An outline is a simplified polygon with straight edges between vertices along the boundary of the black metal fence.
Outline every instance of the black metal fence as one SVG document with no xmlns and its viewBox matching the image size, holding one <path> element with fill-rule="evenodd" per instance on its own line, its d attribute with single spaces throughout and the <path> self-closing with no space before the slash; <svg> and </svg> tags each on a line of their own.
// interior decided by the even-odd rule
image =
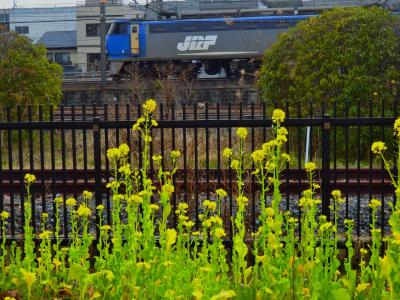
<svg viewBox="0 0 400 300">
<path fill-rule="evenodd" d="M 117 106 L 59 108 L 56 115 L 51 108 L 47 117 L 42 108 L 28 108 L 26 118 L 20 108 L 13 114 L 11 109 L 6 110 L 6 120 L 0 123 L 0 211 L 7 210 L 11 213 L 8 236 L 12 239 L 18 238 L 22 232 L 25 198 L 24 177 L 25 173 L 34 173 L 38 179 L 32 186 L 33 224 L 38 228 L 41 213 L 47 212 L 54 223 L 54 198 L 59 195 L 78 198 L 83 190 L 94 191 L 93 208 L 101 203 L 105 205 L 106 221 L 110 223 L 112 200 L 105 186 L 111 179 L 110 166 L 106 158 L 106 149 L 126 142 L 132 150 L 128 160 L 134 168 L 140 168 L 142 143 L 137 133 L 130 129 L 141 112 L 141 107 Z M 331 108 L 324 104 L 317 108 L 312 102 L 283 105 L 288 117 L 284 124 L 289 131 L 286 151 L 291 155 L 291 160 L 282 172 L 282 209 L 289 210 L 300 218 L 298 203 L 301 193 L 308 185 L 303 164 L 309 159 L 317 163 L 316 181 L 320 183 L 322 200 L 321 213 L 329 215 L 330 193 L 333 189 L 339 189 L 345 194 L 346 202 L 340 213 L 340 226 L 345 219 L 355 219 L 357 235 L 368 235 L 371 216 L 368 203 L 374 196 L 383 201 L 379 219 L 382 230 L 386 231 L 389 211 L 388 201 L 395 201 L 393 194 L 394 190 L 381 161 L 375 159 L 369 147 L 376 140 L 385 140 L 390 149 L 388 153 L 394 150 L 392 128 L 397 112 L 397 102 L 387 103 L 383 101 L 370 100 L 364 103 L 345 103 L 340 107 L 334 104 Z M 160 126 L 153 130 L 153 140 L 150 155 L 161 153 L 163 170 L 170 166 L 169 151 L 176 149 L 182 152 L 174 182 L 176 190 L 173 200 L 174 211 L 179 201 L 187 201 L 192 218 L 198 227 L 202 200 L 215 197 L 214 191 L 218 188 L 226 188 L 229 196 L 224 200 L 222 213 L 230 229 L 230 216 L 235 213 L 235 174 L 221 154 L 225 147 L 235 148 L 237 144 L 235 127 L 248 127 L 249 133 L 245 148 L 248 154 L 258 148 L 272 135 L 270 118 L 273 107 L 265 104 L 243 103 L 237 105 L 160 105 L 155 116 Z M 258 186 L 251 172 L 252 164 L 249 158 L 246 163 L 245 189 L 250 200 L 247 215 L 247 225 L 250 230 L 257 229 L 259 212 L 258 197 Z M 62 211 L 63 237 L 68 238 L 68 219 L 67 208 L 64 203 Z M 390 156 L 392 167 L 396 169 L 396 156 Z M 154 175 L 156 170 L 151 164 L 150 174 Z M 177 220 L 174 215 L 170 221 L 175 225 Z"/>
</svg>

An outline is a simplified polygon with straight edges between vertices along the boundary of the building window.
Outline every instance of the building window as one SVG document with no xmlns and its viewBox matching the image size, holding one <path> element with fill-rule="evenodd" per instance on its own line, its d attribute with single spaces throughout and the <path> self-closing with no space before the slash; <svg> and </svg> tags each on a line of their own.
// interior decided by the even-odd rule
<svg viewBox="0 0 400 300">
<path fill-rule="evenodd" d="M 100 36 L 100 24 L 86 24 L 86 36 L 89 37 L 93 37 Z"/>
<path fill-rule="evenodd" d="M 101 58 L 100 53 L 88 53 L 87 56 L 87 71 L 99 71 L 100 69 L 100 60 Z"/>
<path fill-rule="evenodd" d="M 15 31 L 19 34 L 29 34 L 29 26 L 16 26 L 15 29 Z"/>
<path fill-rule="evenodd" d="M 55 53 L 55 56 L 54 61 L 61 65 L 69 65 L 71 64 L 70 57 L 70 53 L 68 52 L 64 52 L 66 53 Z"/>
<path fill-rule="evenodd" d="M 86 24 L 86 36 L 89 37 L 95 37 L 100 36 L 100 30 L 101 32 L 100 24 Z M 106 33 L 108 32 L 111 26 L 111 23 L 106 23 Z"/>
</svg>

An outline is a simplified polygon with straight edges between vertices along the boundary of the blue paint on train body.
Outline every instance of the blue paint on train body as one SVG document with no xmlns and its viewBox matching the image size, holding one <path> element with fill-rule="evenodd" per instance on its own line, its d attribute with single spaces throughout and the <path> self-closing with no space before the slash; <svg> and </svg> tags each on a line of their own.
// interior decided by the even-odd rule
<svg viewBox="0 0 400 300">
<path fill-rule="evenodd" d="M 255 17 L 243 17 L 224 19 L 226 18 L 194 19 L 159 21 L 137 21 L 126 19 L 114 20 L 106 39 L 106 46 L 108 57 L 111 61 L 127 59 L 131 60 L 136 57 L 139 58 L 146 58 L 146 40 L 156 33 L 165 33 L 180 32 L 184 31 L 193 34 L 197 32 L 212 31 L 237 30 L 265 29 L 286 28 L 294 25 L 300 21 L 307 19 L 313 15 L 300 15 L 298 16 L 277 16 Z M 139 48 L 140 50 L 138 55 L 132 55 L 130 52 L 130 31 L 129 27 L 133 24 L 139 24 Z M 116 30 L 116 26 L 122 27 L 126 27 L 126 31 Z M 227 25 L 222 28 L 221 25 Z"/>
</svg>

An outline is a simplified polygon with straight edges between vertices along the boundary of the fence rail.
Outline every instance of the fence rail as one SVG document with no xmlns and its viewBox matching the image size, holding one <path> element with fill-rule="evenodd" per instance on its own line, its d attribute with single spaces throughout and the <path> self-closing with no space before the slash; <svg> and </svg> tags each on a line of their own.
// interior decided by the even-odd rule
<svg viewBox="0 0 400 300">
<path fill-rule="evenodd" d="M 142 144 L 138 136 L 130 129 L 140 114 L 140 107 L 118 106 L 91 107 L 91 118 L 86 118 L 88 107 L 79 107 L 81 119 L 76 118 L 76 108 L 70 108 L 71 116 L 66 120 L 64 107 L 60 107 L 57 121 L 52 109 L 46 120 L 41 107 L 35 116 L 33 108 L 29 108 L 27 120 L 23 120 L 20 108 L 14 120 L 9 108 L 7 112 L 7 120 L 0 122 L 0 211 L 7 210 L 11 212 L 9 238 L 16 238 L 22 232 L 23 204 L 25 197 L 24 176 L 27 172 L 34 173 L 38 179 L 32 187 L 33 223 L 37 226 L 42 212 L 52 214 L 54 210 L 52 199 L 58 194 L 77 197 L 85 189 L 93 191 L 95 195 L 92 205 L 106 204 L 106 221 L 111 222 L 110 210 L 112 202 L 105 186 L 111 179 L 110 166 L 106 158 L 106 149 L 126 142 L 132 150 L 129 160 L 132 166 L 139 168 L 142 164 L 140 154 Z M 299 217 L 298 202 L 301 192 L 306 186 L 306 178 L 303 170 L 304 162 L 310 158 L 319 166 L 316 177 L 321 186 L 321 213 L 329 215 L 330 192 L 338 187 L 345 194 L 346 202 L 339 219 L 355 218 L 357 235 L 369 234 L 368 221 L 371 217 L 367 204 L 373 196 L 383 201 L 379 219 L 382 231 L 386 231 L 389 211 L 387 203 L 394 200 L 393 191 L 390 180 L 380 161 L 375 160 L 369 149 L 372 142 L 376 139 L 389 141 L 392 137 L 391 129 L 397 113 L 397 101 L 391 104 L 391 117 L 385 116 L 388 106 L 380 105 L 378 109 L 368 102 L 365 109 L 360 103 L 356 105 L 356 116 L 351 116 L 348 103 L 340 115 L 336 106 L 330 111 L 324 106 L 317 108 L 310 105 L 304 113 L 300 104 L 292 110 L 285 106 L 287 117 L 284 124 L 289 130 L 286 150 L 293 158 L 282 172 L 283 209 L 287 209 Z M 229 197 L 224 204 L 223 214 L 229 223 L 231 215 L 235 213 L 234 189 L 235 185 L 235 176 L 228 163 L 222 158 L 221 153 L 225 147 L 236 147 L 235 127 L 247 127 L 250 133 L 245 145 L 247 154 L 261 147 L 262 143 L 273 135 L 271 129 L 270 108 L 263 104 L 251 104 L 229 105 L 180 106 L 161 105 L 156 115 L 159 126 L 153 130 L 153 142 L 149 155 L 161 154 L 163 170 L 170 167 L 169 150 L 178 149 L 182 153 L 179 168 L 174 180 L 176 191 L 173 201 L 173 209 L 181 201 L 187 201 L 193 219 L 198 226 L 202 200 L 215 197 L 213 190 L 220 187 L 227 189 Z M 246 192 L 251 200 L 247 215 L 247 225 L 253 230 L 257 228 L 259 211 L 257 199 L 258 187 L 251 172 L 252 164 L 247 160 Z M 63 236 L 68 239 L 68 227 L 67 208 L 63 205 Z M 305 157 L 306 127 L 310 128 L 310 157 Z M 397 170 L 395 157 L 392 161 L 393 171 Z M 149 174 L 156 174 L 152 164 Z M 170 222 L 176 225 L 175 215 Z M 110 117 L 110 111 L 115 113 Z"/>
</svg>

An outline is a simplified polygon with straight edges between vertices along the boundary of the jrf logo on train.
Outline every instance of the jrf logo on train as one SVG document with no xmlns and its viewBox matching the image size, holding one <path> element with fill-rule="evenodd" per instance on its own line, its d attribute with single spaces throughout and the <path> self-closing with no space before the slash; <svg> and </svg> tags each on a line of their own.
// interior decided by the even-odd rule
<svg viewBox="0 0 400 300">
<path fill-rule="evenodd" d="M 217 39 L 218 35 L 208 35 L 204 36 L 186 36 L 184 42 L 181 42 L 177 44 L 177 50 L 180 51 L 191 51 L 208 50 L 210 46 L 212 46 L 216 44 Z"/>
</svg>

